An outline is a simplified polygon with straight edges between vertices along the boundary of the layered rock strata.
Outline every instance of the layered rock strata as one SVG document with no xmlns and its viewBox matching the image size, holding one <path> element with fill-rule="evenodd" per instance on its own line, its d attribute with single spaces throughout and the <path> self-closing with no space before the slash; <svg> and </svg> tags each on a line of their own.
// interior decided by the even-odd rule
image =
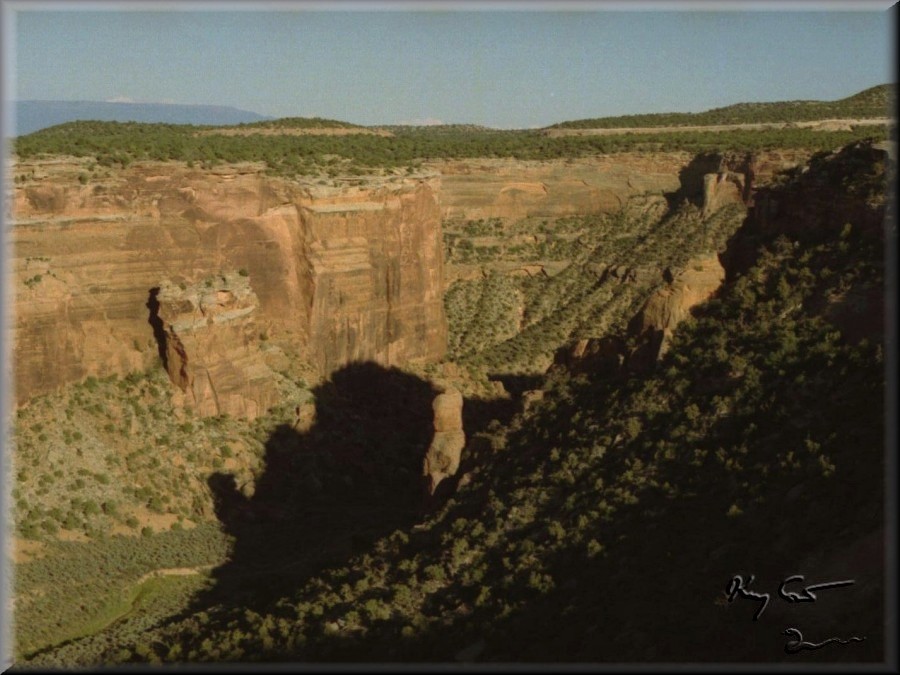
<svg viewBox="0 0 900 675">
<path fill-rule="evenodd" d="M 16 400 L 21 401 L 91 375 L 121 374 L 155 365 L 160 359 L 151 321 L 151 293 L 163 280 L 188 286 L 231 269 L 245 272 L 259 301 L 253 313 L 256 328 L 294 357 L 311 361 L 323 375 L 352 360 L 373 360 L 385 365 L 440 359 L 446 344 L 438 178 L 432 174 L 380 177 L 327 186 L 266 176 L 261 165 L 234 165 L 212 170 L 191 169 L 180 163 L 143 163 L 93 176 L 86 161 L 71 158 L 17 163 L 10 242 L 13 246 L 11 284 L 16 317 L 12 321 Z"/>
<path fill-rule="evenodd" d="M 156 296 L 157 304 L 155 315 L 151 320 L 157 329 L 164 363 L 172 381 L 183 391 L 187 402 L 201 417 L 225 414 L 252 419 L 263 413 L 278 400 L 274 373 L 270 370 L 260 349 L 260 333 L 255 320 L 259 307 L 258 298 L 251 288 L 248 279 L 236 273 L 213 276 L 201 283 L 183 287 L 166 282 L 162 283 Z"/>
<path fill-rule="evenodd" d="M 442 174 L 442 204 L 444 217 L 475 220 L 492 218 L 515 219 L 530 217 L 559 217 L 616 212 L 633 196 L 646 193 L 664 193 L 679 189 L 679 172 L 690 160 L 688 153 L 671 153 L 656 155 L 624 154 L 579 159 L 544 161 L 525 161 L 496 159 L 440 161 L 428 165 Z"/>
<path fill-rule="evenodd" d="M 310 361 L 324 375 L 350 361 L 370 359 L 388 366 L 443 356 L 447 332 L 443 309 L 444 272 L 441 251 L 441 218 L 554 217 L 616 211 L 636 194 L 672 195 L 687 186 L 710 210 L 738 198 L 748 204 L 753 186 L 770 181 L 780 171 L 801 164 L 809 153 L 773 150 L 755 156 L 715 157 L 708 169 L 687 153 L 628 153 L 579 159 L 546 161 L 488 160 L 440 161 L 428 165 L 441 173 L 344 180 L 328 186 L 267 176 L 262 165 L 248 163 L 203 170 L 178 163 L 143 162 L 124 169 L 96 169 L 87 159 L 58 158 L 15 163 L 10 235 L 11 253 L 10 298 L 16 314 L 11 322 L 16 400 L 21 401 L 91 375 L 121 374 L 158 364 L 157 347 L 149 321 L 150 292 L 163 279 L 188 285 L 225 270 L 247 270 L 260 305 L 254 317 L 259 329 L 294 358 Z"/>
<path fill-rule="evenodd" d="M 709 204 L 708 212 L 734 200 L 738 194 L 742 203 L 749 204 L 754 186 L 768 184 L 780 173 L 806 162 L 812 153 L 804 150 L 766 150 L 749 156 L 745 153 L 727 153 L 698 157 L 688 152 L 632 152 L 581 158 L 540 161 L 501 159 L 446 160 L 430 162 L 428 166 L 442 175 L 442 213 L 445 218 L 468 220 L 497 218 L 514 220 L 529 217 L 553 218 L 618 212 L 633 197 L 646 194 L 667 195 L 681 193 L 702 205 Z M 708 174 L 715 174 L 716 182 L 705 194 L 704 183 Z"/>
</svg>

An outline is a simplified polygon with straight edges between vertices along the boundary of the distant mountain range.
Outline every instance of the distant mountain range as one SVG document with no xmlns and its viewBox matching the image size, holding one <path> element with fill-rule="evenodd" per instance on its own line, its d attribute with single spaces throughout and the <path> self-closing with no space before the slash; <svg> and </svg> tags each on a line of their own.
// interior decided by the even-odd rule
<svg viewBox="0 0 900 675">
<path fill-rule="evenodd" d="M 208 125 L 228 125 L 263 121 L 273 119 L 256 113 L 226 106 L 88 101 L 61 101 L 25 100 L 16 102 L 15 136 L 22 136 L 44 128 L 71 121 L 84 120 Z"/>
</svg>

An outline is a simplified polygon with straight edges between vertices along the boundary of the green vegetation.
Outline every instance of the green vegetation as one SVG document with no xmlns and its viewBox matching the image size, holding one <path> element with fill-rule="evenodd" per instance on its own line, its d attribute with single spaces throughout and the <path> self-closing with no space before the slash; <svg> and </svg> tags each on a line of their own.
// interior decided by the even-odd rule
<svg viewBox="0 0 900 675">
<path fill-rule="evenodd" d="M 103 661 L 451 661 L 463 654 L 489 662 L 602 661 L 731 661 L 784 659 L 781 614 L 753 624 L 747 603 L 728 604 L 721 591 L 734 573 L 757 575 L 761 590 L 793 573 L 828 574 L 883 537 L 884 384 L 883 335 L 879 312 L 883 289 L 883 168 L 866 146 L 819 156 L 770 195 L 783 209 L 760 228 L 751 220 L 728 240 L 733 275 L 720 292 L 679 327 L 665 356 L 650 373 L 581 374 L 558 370 L 544 383 L 545 397 L 505 428 L 498 423 L 475 435 L 466 451 L 468 481 L 416 527 L 403 524 L 318 569 L 291 567 L 298 555 L 275 545 L 266 549 L 267 563 L 281 572 L 234 591 L 228 585 L 211 601 L 103 651 Z M 851 632 L 868 636 L 847 659 L 876 662 L 883 658 L 883 568 L 875 553 L 853 568 L 857 585 L 832 612 L 805 619 L 803 628 L 822 635 Z M 355 426 L 340 414 L 309 442 L 349 450 L 360 421 L 379 432 L 399 461 L 414 438 L 399 437 L 388 396 L 381 395 L 361 409 L 365 388 L 348 388 L 338 412 L 356 411 Z M 683 209 L 635 234 L 621 252 L 623 262 L 661 250 L 708 222 Z M 391 495 L 397 465 L 387 460 L 349 478 L 367 477 L 344 495 L 369 509 Z M 303 491 L 290 486 L 272 502 L 291 509 L 299 528 L 309 519 Z M 341 530 L 330 521 L 313 536 L 339 539 Z M 243 533 L 245 555 L 260 548 L 257 540 Z M 301 445 L 290 462 L 307 461 Z M 809 659 L 830 659 L 821 651 Z"/>
<path fill-rule="evenodd" d="M 280 119 L 238 124 L 235 128 L 247 128 L 251 129 L 258 128 L 291 129 L 317 129 L 330 128 L 353 129 L 365 129 L 365 127 L 342 121 L 317 117 L 310 118 L 296 117 L 280 118 Z"/>
<path fill-rule="evenodd" d="M 873 87 L 846 98 L 831 102 L 813 101 L 794 101 L 767 103 L 741 103 L 698 113 L 668 113 L 633 115 L 586 119 L 563 122 L 549 127 L 565 129 L 604 128 L 632 128 L 666 126 L 690 126 L 813 121 L 827 119 L 866 119 L 892 117 L 896 101 L 896 87 L 890 83 Z"/>
<path fill-rule="evenodd" d="M 826 133 L 804 129 L 794 129 L 550 138 L 538 131 L 475 131 L 453 130 L 435 131 L 430 127 L 414 127 L 397 133 L 392 137 L 357 134 L 338 136 L 316 135 L 232 135 L 201 133 L 216 128 L 180 125 L 103 122 L 72 122 L 46 129 L 15 139 L 14 150 L 20 159 L 53 155 L 68 155 L 91 158 L 101 166 L 127 166 L 135 161 L 158 161 L 177 160 L 208 167 L 227 162 L 263 162 L 271 173 L 281 175 L 333 176 L 407 167 L 431 159 L 448 158 L 505 157 L 525 160 L 554 159 L 633 151 L 680 151 L 695 152 L 795 148 L 826 150 L 867 138 L 883 138 L 886 132 L 884 128 L 861 127 L 848 131 Z"/>
<path fill-rule="evenodd" d="M 494 273 L 478 281 L 456 282 L 446 293 L 445 302 L 450 332 L 448 345 L 450 358 L 457 360 L 459 355 L 480 350 L 513 337 L 519 332 L 519 315 L 523 302 L 522 294 L 512 277 Z"/>
<path fill-rule="evenodd" d="M 99 538 L 106 532 L 152 533 L 178 518 L 200 523 L 211 516 L 213 502 L 205 479 L 213 471 L 224 466 L 225 459 L 243 483 L 250 482 L 263 461 L 265 432 L 288 419 L 294 395 L 309 395 L 283 379 L 285 399 L 281 406 L 251 424 L 224 416 L 197 418 L 173 406 L 171 384 L 165 371 L 158 367 L 145 372 L 133 372 L 125 377 L 89 378 L 62 388 L 58 393 L 38 397 L 18 410 L 14 424 L 16 442 L 17 492 L 14 514 L 15 532 L 27 539 L 45 540 L 63 530 L 72 535 Z"/>
<path fill-rule="evenodd" d="M 17 566 L 15 575 L 16 617 L 16 652 L 22 655 L 32 654 L 48 647 L 91 635 L 147 604 L 152 596 L 164 595 L 173 591 L 162 579 L 148 578 L 139 582 L 142 577 L 156 571 L 177 568 L 206 568 L 223 562 L 228 550 L 228 540 L 215 524 L 205 524 L 188 531 L 152 534 L 139 540 L 132 537 L 116 536 L 88 543 L 54 541 L 46 543 L 38 559 Z M 187 584 L 176 585 L 175 599 L 182 608 L 187 598 L 185 592 L 198 585 L 195 577 Z M 162 613 L 144 620 L 151 618 L 158 620 L 167 614 Z M 139 636 L 141 629 L 130 633 L 132 638 Z"/>
<path fill-rule="evenodd" d="M 728 238 L 738 229 L 745 214 L 744 209 L 733 205 L 704 218 L 699 208 L 689 203 L 667 214 L 661 197 L 635 198 L 626 209 L 617 214 L 559 219 L 552 223 L 538 218 L 503 227 L 498 220 L 450 224 L 444 229 L 448 261 L 458 264 L 478 264 L 490 274 L 452 283 L 444 298 L 450 331 L 448 347 L 450 359 L 496 374 L 536 375 L 544 372 L 556 350 L 572 339 L 599 336 L 609 332 L 621 332 L 652 290 L 663 283 L 663 270 L 683 268 L 695 256 L 724 250 Z M 536 270 L 512 276 L 491 268 L 510 269 L 510 263 L 517 261 Z M 557 268 L 552 275 L 542 270 L 544 265 Z"/>
<path fill-rule="evenodd" d="M 450 330 L 448 362 L 424 368 L 435 379 L 455 370 L 482 394 L 489 375 L 523 376 L 544 392 L 514 417 L 514 401 L 466 395 L 467 444 L 459 489 L 430 512 L 421 511 L 418 491 L 422 453 L 432 438 L 432 383 L 396 369 L 349 367 L 314 389 L 317 424 L 303 435 L 294 432 L 295 404 L 310 397 L 305 381 L 286 384 L 285 402 L 251 424 L 223 416 L 202 419 L 172 404 L 170 383 L 162 369 L 84 381 L 32 400 L 15 412 L 14 532 L 38 550 L 15 568 L 17 656 L 34 666 L 163 661 L 446 661 L 466 652 L 488 661 L 692 661 L 701 642 L 707 659 L 780 658 L 747 637 L 745 616 L 720 598 L 724 582 L 739 569 L 768 580 L 801 570 L 821 570 L 883 526 L 883 336 L 877 307 L 882 306 L 884 169 L 866 144 L 819 155 L 757 196 L 765 227 L 734 205 L 706 217 L 694 203 L 670 206 L 663 197 L 637 197 L 616 215 L 504 222 L 498 219 L 444 223 L 445 259 L 463 272 L 444 295 Z M 749 151 L 765 148 L 829 149 L 885 130 L 822 133 L 798 129 L 568 138 L 449 125 L 436 128 L 393 127 L 394 136 L 208 135 L 202 127 L 84 122 L 57 126 L 16 140 L 19 158 L 59 153 L 92 158 L 101 166 L 170 159 L 189 163 L 262 162 L 276 175 L 318 175 L 416 166 L 427 159 L 478 157 L 554 158 L 623 151 Z M 555 351 L 575 339 L 623 335 L 630 318 L 670 271 L 712 251 L 729 261 L 729 284 L 680 326 L 656 369 L 578 374 L 557 368 L 542 379 Z M 894 89 L 876 88 L 834 104 L 803 102 L 735 106 L 702 114 L 717 120 L 794 120 L 839 108 L 864 118 Z M 858 653 L 872 661 L 882 639 L 879 563 L 858 572 L 863 600 L 850 599 L 816 634 L 838 627 L 871 637 Z M 276 128 L 353 127 L 329 120 L 288 119 L 240 126 Z M 216 566 L 212 575 L 154 576 L 176 567 L 196 572 Z M 43 266 L 23 282 L 31 289 L 53 273 Z M 641 115 L 644 125 L 667 123 Z"/>
</svg>

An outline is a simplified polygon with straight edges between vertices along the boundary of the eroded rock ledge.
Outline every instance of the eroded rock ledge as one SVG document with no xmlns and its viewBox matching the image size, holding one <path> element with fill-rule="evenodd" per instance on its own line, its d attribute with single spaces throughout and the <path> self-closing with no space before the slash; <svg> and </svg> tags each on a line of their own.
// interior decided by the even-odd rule
<svg viewBox="0 0 900 675">
<path fill-rule="evenodd" d="M 186 403 L 202 416 L 225 414 L 252 419 L 263 413 L 278 400 L 274 374 L 266 363 L 259 346 L 261 336 L 256 320 L 259 302 L 247 279 L 237 272 L 215 276 L 189 286 L 163 282 L 155 295 L 158 305 L 155 313 L 165 366 L 172 381 L 182 391 Z"/>
</svg>

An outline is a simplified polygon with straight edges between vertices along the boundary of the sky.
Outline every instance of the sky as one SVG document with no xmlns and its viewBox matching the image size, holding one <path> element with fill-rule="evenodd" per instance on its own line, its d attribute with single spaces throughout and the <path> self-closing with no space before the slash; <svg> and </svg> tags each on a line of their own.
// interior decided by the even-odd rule
<svg viewBox="0 0 900 675">
<path fill-rule="evenodd" d="M 833 3 L 712 2 L 636 3 L 415 2 L 245 3 L 92 3 L 75 0 L 63 3 L 4 2 L 5 83 L 8 99 L 128 101 L 226 105 L 270 116 L 326 117 L 361 124 L 473 123 L 499 128 L 535 128 L 566 120 L 624 114 L 701 111 L 743 101 L 834 100 L 894 79 L 894 21 L 885 2 Z"/>
</svg>

